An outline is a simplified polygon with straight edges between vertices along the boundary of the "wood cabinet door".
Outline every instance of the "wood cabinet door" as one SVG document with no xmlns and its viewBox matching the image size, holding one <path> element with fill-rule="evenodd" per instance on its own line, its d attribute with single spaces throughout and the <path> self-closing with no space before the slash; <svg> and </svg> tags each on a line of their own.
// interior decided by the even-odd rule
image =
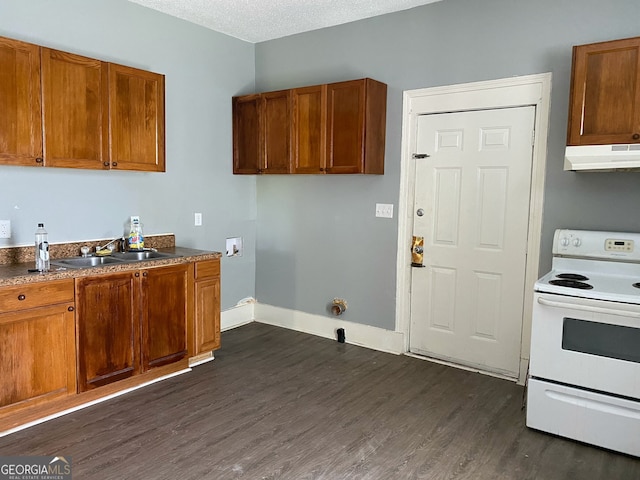
<svg viewBox="0 0 640 480">
<path fill-rule="evenodd" d="M 293 160 L 292 173 L 303 174 L 313 174 L 324 173 L 326 166 L 325 148 L 326 138 L 326 85 L 310 86 L 291 90 L 292 100 L 292 154 Z"/>
<path fill-rule="evenodd" d="M 262 173 L 286 174 L 291 172 L 291 113 L 290 90 L 262 93 L 262 136 L 264 157 Z"/>
<path fill-rule="evenodd" d="M 109 64 L 109 105 L 110 159 L 112 168 L 143 171 L 165 172 L 165 144 L 164 75 L 115 64 Z"/>
<path fill-rule="evenodd" d="M 212 259 L 195 262 L 194 315 L 194 341 L 193 354 L 197 355 L 210 352 L 219 348 L 221 343 L 220 330 L 220 259 Z"/>
<path fill-rule="evenodd" d="M 108 158 L 108 103 L 107 72 L 106 63 L 97 60 L 42 47 L 42 94 L 44 126 L 44 156 L 46 165 L 57 167 L 103 169 L 111 167 Z"/>
<path fill-rule="evenodd" d="M 255 174 L 260 172 L 264 168 L 263 157 L 263 149 L 261 137 L 261 122 L 262 102 L 260 94 L 234 97 L 232 102 L 233 116 L 233 174 Z"/>
<path fill-rule="evenodd" d="M 582 145 L 628 143 L 640 143 L 640 37 L 629 39 L 577 46 L 573 50 L 573 59 L 568 132 L 568 145 Z"/>
<path fill-rule="evenodd" d="M 364 143 L 365 111 L 365 80 L 346 81 L 327 85 L 327 172 L 332 173 L 364 173 Z"/>
<path fill-rule="evenodd" d="M 1 37 L 0 39 L 0 164 L 17 165 L 43 165 L 42 158 L 42 128 L 41 105 L 40 76 L 40 48 L 36 45 Z"/>
<path fill-rule="evenodd" d="M 140 371 L 139 349 L 140 351 L 138 309 L 136 302 L 136 287 L 134 273 L 124 272 L 76 279 L 76 323 L 78 358 L 78 390 L 82 392 L 132 376 Z"/>
<path fill-rule="evenodd" d="M 76 353 L 73 303 L 31 309 L 10 313 L 0 314 L 0 399 L 0 411 L 37 404 L 76 393 Z"/>
<path fill-rule="evenodd" d="M 141 274 L 142 340 L 142 361 L 143 371 L 180 360 L 187 356 L 187 331 L 189 266 L 186 263 L 144 270 Z"/>
<path fill-rule="evenodd" d="M 215 277 L 196 281 L 195 286 L 195 315 L 196 355 L 206 352 L 212 351 L 220 348 L 220 277 Z"/>
</svg>

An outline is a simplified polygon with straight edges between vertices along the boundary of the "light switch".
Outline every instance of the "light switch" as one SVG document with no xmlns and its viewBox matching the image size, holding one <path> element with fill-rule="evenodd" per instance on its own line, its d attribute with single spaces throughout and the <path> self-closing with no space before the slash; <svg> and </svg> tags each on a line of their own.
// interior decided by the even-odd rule
<svg viewBox="0 0 640 480">
<path fill-rule="evenodd" d="M 197 226 L 202 226 L 202 213 L 195 213 L 194 216 L 194 225 Z"/>
</svg>

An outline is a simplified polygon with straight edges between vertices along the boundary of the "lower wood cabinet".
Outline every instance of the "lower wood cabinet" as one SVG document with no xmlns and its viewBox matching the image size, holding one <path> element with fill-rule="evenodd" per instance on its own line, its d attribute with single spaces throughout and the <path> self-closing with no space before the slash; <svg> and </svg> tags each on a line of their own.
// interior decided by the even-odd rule
<svg viewBox="0 0 640 480">
<path fill-rule="evenodd" d="M 76 365 L 74 298 L 73 279 L 52 282 L 0 288 L 0 327 L 0 413 L 4 413 L 72 395 L 76 393 Z"/>
<path fill-rule="evenodd" d="M 78 388 L 81 392 L 127 378 L 150 369 L 180 360 L 187 356 L 187 328 L 189 264 L 174 265 L 77 279 L 76 284 L 78 308 L 77 321 L 78 343 Z"/>
<path fill-rule="evenodd" d="M 135 277 L 133 271 L 76 279 L 77 305 L 78 371 L 78 391 L 82 392 L 132 376 L 140 371 L 140 359 L 139 355 L 140 343 L 140 330 Z"/>
<path fill-rule="evenodd" d="M 195 349 L 194 356 L 215 350 L 220 347 L 220 261 L 218 259 L 196 262 L 195 267 Z"/>
<path fill-rule="evenodd" d="M 109 273 L 96 269 L 93 275 L 14 286 L 0 287 L 0 431 L 61 411 L 184 369 L 193 357 L 204 357 L 220 347 L 220 259 L 204 260 Z"/>
<path fill-rule="evenodd" d="M 142 370 L 146 371 L 152 368 L 181 360 L 187 356 L 187 316 L 190 303 L 188 299 L 189 289 L 189 264 L 179 264 L 166 267 L 150 269 L 139 272 L 140 276 L 141 318 L 141 334 Z"/>
</svg>

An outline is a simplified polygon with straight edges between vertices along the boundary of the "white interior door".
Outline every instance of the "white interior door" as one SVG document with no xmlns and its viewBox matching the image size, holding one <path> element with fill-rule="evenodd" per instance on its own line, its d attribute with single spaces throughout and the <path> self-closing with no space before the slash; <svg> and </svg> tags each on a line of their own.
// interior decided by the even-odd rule
<svg viewBox="0 0 640 480">
<path fill-rule="evenodd" d="M 417 123 L 417 153 L 426 153 L 429 157 L 416 160 L 414 235 L 424 237 L 424 268 L 412 268 L 411 291 L 410 351 L 514 377 L 518 377 L 522 327 L 529 212 L 535 106 L 513 108 L 421 115 Z"/>
</svg>

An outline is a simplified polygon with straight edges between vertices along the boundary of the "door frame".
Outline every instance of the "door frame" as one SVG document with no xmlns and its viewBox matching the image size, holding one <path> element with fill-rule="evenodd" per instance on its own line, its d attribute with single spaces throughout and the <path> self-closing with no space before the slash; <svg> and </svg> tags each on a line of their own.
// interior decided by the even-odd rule
<svg viewBox="0 0 640 480">
<path fill-rule="evenodd" d="M 534 284 L 538 277 L 547 150 L 552 73 L 545 73 L 510 78 L 403 91 L 402 143 L 400 189 L 398 212 L 398 229 L 396 307 L 396 331 L 404 333 L 404 351 L 409 352 L 411 303 L 411 255 L 410 248 L 413 231 L 413 209 L 415 189 L 415 162 L 412 158 L 414 151 L 417 141 L 417 119 L 418 115 L 529 106 L 535 106 L 535 112 L 531 185 L 527 243 L 527 257 L 525 271 L 525 284 L 518 384 L 525 383 L 530 352 L 531 324 Z"/>
</svg>

